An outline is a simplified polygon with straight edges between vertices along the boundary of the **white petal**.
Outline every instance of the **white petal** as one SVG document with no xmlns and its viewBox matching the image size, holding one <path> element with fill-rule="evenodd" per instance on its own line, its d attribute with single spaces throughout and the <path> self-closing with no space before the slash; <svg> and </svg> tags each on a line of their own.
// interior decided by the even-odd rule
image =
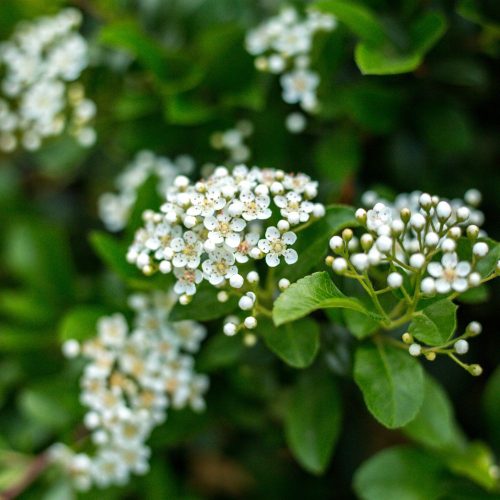
<svg viewBox="0 0 500 500">
<path fill-rule="evenodd" d="M 285 244 L 290 245 L 294 244 L 297 239 L 297 235 L 293 232 L 290 231 L 283 234 L 282 239 L 282 240 Z"/>
<path fill-rule="evenodd" d="M 442 276 L 443 271 L 443 267 L 439 263 L 435 262 L 432 262 L 428 264 L 427 270 L 429 274 L 435 278 L 438 278 Z"/>
<path fill-rule="evenodd" d="M 293 264 L 298 261 L 298 256 L 297 252 L 293 249 L 288 249 L 283 252 L 283 255 L 287 264 Z"/>
<path fill-rule="evenodd" d="M 266 262 L 269 267 L 275 267 L 279 265 L 280 261 L 278 255 L 274 253 L 270 253 L 266 255 Z"/>
<path fill-rule="evenodd" d="M 212 230 L 213 230 L 218 226 L 218 222 L 216 218 L 217 217 L 211 216 L 204 218 L 204 225 L 207 229 Z"/>
<path fill-rule="evenodd" d="M 237 248 L 241 241 L 241 238 L 239 234 L 235 233 L 229 233 L 226 237 L 225 242 L 229 247 L 233 248 Z"/>
<path fill-rule="evenodd" d="M 281 235 L 280 231 L 275 227 L 271 226 L 266 229 L 265 236 L 267 240 L 273 241 L 279 239 Z"/>
<path fill-rule="evenodd" d="M 234 231 L 240 232 L 241 231 L 245 228 L 246 224 L 246 222 L 242 219 L 240 218 L 236 218 L 238 219 L 233 219 L 233 220 L 230 225 L 231 229 Z"/>
<path fill-rule="evenodd" d="M 460 292 L 464 292 L 467 290 L 468 286 L 467 280 L 463 278 L 458 278 L 453 281 L 452 287 L 455 291 Z"/>
<path fill-rule="evenodd" d="M 436 287 L 436 291 L 441 294 L 445 294 L 449 292 L 451 289 L 450 283 L 447 281 L 443 279 L 437 279 L 435 283 Z"/>
<path fill-rule="evenodd" d="M 181 238 L 175 238 L 171 241 L 170 246 L 175 252 L 179 252 L 183 250 L 185 246 L 184 240 Z"/>
<path fill-rule="evenodd" d="M 267 253 L 270 251 L 271 247 L 270 243 L 268 240 L 262 239 L 258 241 L 258 248 L 265 253 Z"/>
<path fill-rule="evenodd" d="M 449 268 L 447 267 L 455 268 L 457 264 L 458 260 L 457 255 L 456 253 L 445 253 L 442 258 L 442 262 L 443 266 Z"/>
<path fill-rule="evenodd" d="M 284 208 L 287 207 L 288 203 L 286 198 L 283 196 L 275 196 L 274 199 L 275 204 L 280 208 Z"/>
<path fill-rule="evenodd" d="M 463 277 L 467 276 L 470 272 L 471 271 L 471 267 L 470 263 L 465 261 L 460 261 L 462 262 L 459 262 L 456 268 L 456 269 L 458 276 Z"/>
</svg>

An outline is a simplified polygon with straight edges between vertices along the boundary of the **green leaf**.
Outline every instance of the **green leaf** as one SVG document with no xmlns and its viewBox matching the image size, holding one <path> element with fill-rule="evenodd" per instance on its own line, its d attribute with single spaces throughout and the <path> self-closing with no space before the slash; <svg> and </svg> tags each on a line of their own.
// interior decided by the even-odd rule
<svg viewBox="0 0 500 500">
<path fill-rule="evenodd" d="M 326 272 L 317 272 L 298 281 L 290 286 L 286 291 L 282 293 L 274 303 L 273 314 L 273 318 L 276 325 L 281 325 L 303 317 L 318 309 L 333 308 L 343 308 L 352 309 L 367 315 L 377 320 L 382 320 L 382 317 L 366 309 L 359 299 L 345 296 L 336 286 Z"/>
<path fill-rule="evenodd" d="M 191 320 L 206 321 L 217 319 L 226 316 L 236 308 L 238 301 L 236 297 L 232 296 L 224 303 L 219 302 L 217 298 L 218 290 L 210 284 L 204 282 L 198 288 L 190 303 L 186 305 L 181 305 L 178 301 L 174 306 L 169 317 L 171 321 Z"/>
<path fill-rule="evenodd" d="M 98 319 L 106 314 L 107 312 L 105 308 L 101 306 L 77 306 L 69 311 L 62 320 L 59 327 L 59 338 L 61 342 L 71 339 L 79 341 L 83 341 L 96 336 L 96 327 Z"/>
<path fill-rule="evenodd" d="M 342 0 L 320 0 L 314 3 L 314 7 L 323 12 L 332 14 L 339 20 L 347 26 L 351 31 L 362 39 L 375 45 L 383 42 L 386 38 L 386 33 L 381 23 L 373 12 L 363 5 L 352 1 Z"/>
<path fill-rule="evenodd" d="M 343 315 L 347 328 L 352 335 L 359 339 L 362 339 L 370 335 L 376 331 L 380 322 L 367 315 L 358 311 L 351 309 L 344 309 Z"/>
<path fill-rule="evenodd" d="M 355 218 L 355 210 L 351 207 L 340 205 L 332 205 L 327 208 L 325 216 L 315 222 L 310 226 L 299 232 L 297 241 L 294 247 L 298 254 L 298 262 L 293 265 L 285 267 L 281 275 L 291 281 L 294 281 L 305 275 L 316 265 L 322 262 L 328 250 L 328 241 L 332 235 L 347 227 L 356 227 L 358 224 Z"/>
<path fill-rule="evenodd" d="M 354 489 L 361 500 L 386 500 L 390 499 L 405 500 L 433 500 L 441 497 L 442 491 L 442 467 L 437 459 L 418 450 L 407 446 L 400 446 L 381 451 L 363 464 L 357 471 L 354 478 Z"/>
<path fill-rule="evenodd" d="M 366 75 L 380 75 L 405 73 L 415 70 L 422 62 L 425 55 L 443 35 L 446 30 L 446 18 L 438 12 L 428 12 L 414 23 L 409 29 L 410 41 L 409 50 L 403 51 L 390 42 L 382 44 L 359 43 L 355 50 L 355 60 L 362 73 Z"/>
<path fill-rule="evenodd" d="M 496 467 L 493 453 L 484 443 L 478 442 L 473 442 L 468 447 L 466 451 L 462 453 L 458 453 L 447 458 L 446 462 L 448 467 L 455 473 L 468 478 L 486 489 L 490 490 L 498 485 L 498 480 L 492 472 L 494 467 Z"/>
<path fill-rule="evenodd" d="M 424 399 L 424 388 L 423 371 L 418 361 L 406 352 L 379 343 L 375 346 L 369 345 L 359 347 L 355 353 L 354 372 L 354 380 L 361 390 L 366 404 L 369 410 L 380 423 L 389 428 L 401 427 L 414 419 L 421 407 Z"/>
<path fill-rule="evenodd" d="M 333 377 L 327 371 L 321 374 L 314 372 L 303 372 L 291 394 L 286 411 L 285 424 L 285 430 L 287 442 L 293 454 L 299 463 L 310 472 L 318 474 L 325 470 L 329 462 L 339 435 L 342 413 L 341 398 Z"/>
<path fill-rule="evenodd" d="M 38 220 L 28 222 L 18 221 L 10 227 L 5 238 L 6 245 L 4 258 L 6 267 L 16 276 L 38 292 L 42 294 L 56 306 L 63 305 L 70 301 L 74 296 L 75 273 L 69 250 L 69 245 L 63 232 L 57 227 Z"/>
<path fill-rule="evenodd" d="M 437 382 L 429 376 L 425 376 L 425 394 L 423 404 L 415 419 L 413 420 L 403 428 L 403 432 L 416 442 L 425 446 L 433 450 L 444 452 L 455 451 L 464 451 L 467 445 L 466 440 L 455 419 L 453 413 L 453 408 L 445 392 Z"/>
<path fill-rule="evenodd" d="M 483 278 L 488 276 L 496 270 L 497 263 L 500 259 L 500 244 L 494 240 L 489 238 L 483 238 L 479 241 L 483 241 L 488 244 L 489 249 L 488 254 L 484 257 L 478 260 L 477 266 L 477 270 Z"/>
<path fill-rule="evenodd" d="M 437 346 L 442 345 L 450 339 L 455 331 L 456 327 L 456 312 L 458 308 L 454 303 L 447 299 L 443 299 L 419 311 L 415 312 L 411 323 L 408 330 L 413 336 L 422 342 L 432 346 Z"/>
<path fill-rule="evenodd" d="M 319 348 L 319 328 L 316 322 L 308 319 L 304 319 L 279 327 L 274 326 L 271 320 L 266 318 L 261 318 L 256 331 L 264 340 L 269 349 L 277 355 L 288 364 L 295 368 L 304 368 L 308 366 L 312 363 L 318 352 Z"/>
</svg>

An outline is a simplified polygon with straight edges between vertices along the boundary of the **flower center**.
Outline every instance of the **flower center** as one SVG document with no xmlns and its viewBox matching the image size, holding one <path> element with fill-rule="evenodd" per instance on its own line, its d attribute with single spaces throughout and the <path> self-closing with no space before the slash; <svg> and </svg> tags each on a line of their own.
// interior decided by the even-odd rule
<svg viewBox="0 0 500 500">
<path fill-rule="evenodd" d="M 285 248 L 281 241 L 275 241 L 272 245 L 272 249 L 274 253 L 281 253 L 284 249 Z"/>
<path fill-rule="evenodd" d="M 446 281 L 451 282 L 453 282 L 455 279 L 457 275 L 456 270 L 452 268 L 445 268 L 443 271 L 443 277 Z"/>
</svg>

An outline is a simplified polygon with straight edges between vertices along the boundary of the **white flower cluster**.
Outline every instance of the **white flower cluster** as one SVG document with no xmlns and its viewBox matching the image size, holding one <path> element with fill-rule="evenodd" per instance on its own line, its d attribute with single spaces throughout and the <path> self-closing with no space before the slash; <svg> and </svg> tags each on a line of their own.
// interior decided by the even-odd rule
<svg viewBox="0 0 500 500">
<path fill-rule="evenodd" d="M 422 279 L 418 282 L 419 290 L 425 294 L 447 294 L 452 291 L 461 293 L 482 283 L 482 278 L 476 270 L 477 261 L 487 255 L 489 250 L 487 242 L 477 240 L 482 234 L 478 226 L 483 220 L 482 213 L 467 204 L 479 203 L 481 196 L 476 190 L 469 190 L 465 197 L 468 203 L 456 200 L 449 202 L 427 193 L 413 193 L 409 195 L 401 195 L 394 204 L 385 203 L 371 197 L 375 204 L 370 210 L 358 209 L 355 217 L 368 231 L 359 238 L 354 237 L 351 230 L 345 230 L 341 236 L 333 236 L 330 241 L 330 248 L 340 256 L 332 260 L 332 267 L 338 274 L 365 273 L 370 267 L 388 263 L 390 272 L 387 278 L 387 287 L 398 288 L 402 286 L 406 275 L 412 276 L 417 275 Z M 460 261 L 457 251 L 458 240 L 463 236 L 467 236 L 472 243 L 472 257 Z"/>
<path fill-rule="evenodd" d="M 76 454 L 64 445 L 57 445 L 52 450 L 52 460 L 66 468 L 74 480 L 75 488 L 85 490 L 94 485 L 101 487 L 125 484 L 129 479 L 130 474 L 143 474 L 148 471 L 149 447 L 145 444 L 154 428 L 165 421 L 168 406 L 178 409 L 188 406 L 198 412 L 206 408 L 203 396 L 208 387 L 208 377 L 194 373 L 194 360 L 193 356 L 206 334 L 205 328 L 201 324 L 191 321 L 168 323 L 168 314 L 175 301 L 173 294 L 156 292 L 150 295 L 137 294 L 130 297 L 129 303 L 135 314 L 133 329 L 130 331 L 124 316 L 120 314 L 100 318 L 97 326 L 98 336 L 81 344 L 74 340 L 67 341 L 63 346 L 63 352 L 70 358 L 80 353 L 90 361 L 85 367 L 81 382 L 81 402 L 90 410 L 85 414 L 84 424 L 90 432 L 95 450 L 94 454 L 80 453 Z"/>
<path fill-rule="evenodd" d="M 281 258 L 288 264 L 296 263 L 298 257 L 297 252 L 291 247 L 298 239 L 292 227 L 307 222 L 312 217 L 322 217 L 325 212 L 323 205 L 310 201 L 317 195 L 317 183 L 304 174 L 288 174 L 280 170 L 251 168 L 239 164 L 230 173 L 226 167 L 217 167 L 211 176 L 194 184 L 185 176 L 178 176 L 168 191 L 160 212 L 146 211 L 144 217 L 145 225 L 137 231 L 134 241 L 127 254 L 127 260 L 134 264 L 146 274 L 150 274 L 157 270 L 165 274 L 173 272 L 177 280 L 173 290 L 181 296 L 181 303 L 187 303 L 195 293 L 198 285 L 204 280 L 215 286 L 223 286 L 228 282 L 233 288 L 242 288 L 245 279 L 239 274 L 238 265 L 246 263 L 251 259 L 264 259 L 269 267 L 279 266 Z M 274 215 L 281 217 L 276 225 L 263 226 L 264 222 Z"/>
<path fill-rule="evenodd" d="M 217 150 L 225 150 L 228 155 L 227 162 L 235 164 L 245 162 L 251 157 L 251 150 L 244 142 L 247 138 L 251 136 L 253 132 L 253 127 L 252 123 L 246 120 L 242 120 L 237 123 L 235 127 L 221 132 L 216 132 L 211 136 L 210 141 L 213 148 Z"/>
<path fill-rule="evenodd" d="M 145 150 L 138 152 L 133 160 L 116 179 L 115 183 L 118 193 L 103 193 L 99 199 L 98 204 L 100 217 L 108 230 L 113 231 L 119 231 L 126 227 L 132 209 L 136 201 L 138 190 L 150 176 L 155 175 L 158 180 L 157 189 L 159 194 L 163 196 L 171 185 L 178 174 L 190 174 L 194 168 L 194 160 L 189 156 L 185 155 L 179 156 L 173 160 L 160 156 L 156 156 L 152 151 Z"/>
<path fill-rule="evenodd" d="M 280 80 L 282 88 L 283 100 L 290 104 L 299 104 L 304 111 L 312 112 L 318 107 L 317 88 L 320 82 L 320 77 L 316 72 L 310 69 L 310 53 L 312 49 L 314 35 L 320 31 L 332 31 L 336 26 L 336 21 L 333 16 L 312 10 L 307 11 L 306 16 L 302 20 L 294 8 L 289 7 L 285 9 L 278 15 L 267 20 L 262 24 L 249 32 L 246 38 L 246 49 L 252 55 L 256 56 L 255 64 L 258 70 L 282 75 Z M 291 118 L 291 132 L 304 126 L 298 126 L 299 119 L 302 125 L 303 119 Z"/>
<path fill-rule="evenodd" d="M 18 25 L 10 40 L 0 44 L 0 71 L 3 75 L 0 96 L 0 150 L 8 152 L 15 150 L 19 143 L 27 150 L 35 150 L 39 148 L 44 138 L 59 135 L 66 130 L 83 146 L 91 146 L 95 141 L 95 130 L 89 125 L 95 115 L 96 109 L 94 102 L 85 97 L 83 86 L 76 82 L 88 63 L 87 44 L 85 40 L 77 31 L 82 19 L 80 12 L 72 8 L 66 8 L 54 17 L 44 17 Z"/>
</svg>

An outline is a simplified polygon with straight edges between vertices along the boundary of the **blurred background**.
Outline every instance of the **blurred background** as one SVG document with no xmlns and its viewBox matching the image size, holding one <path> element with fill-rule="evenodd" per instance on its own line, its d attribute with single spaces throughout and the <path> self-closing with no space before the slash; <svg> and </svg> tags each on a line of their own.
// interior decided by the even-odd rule
<svg viewBox="0 0 500 500">
<path fill-rule="evenodd" d="M 272 0 L 77 0 L 73 1 L 3 0 L 0 5 L 0 40 L 8 40 L 19 21 L 55 14 L 66 5 L 78 8 L 84 16 L 80 32 L 89 43 L 90 62 L 81 79 L 88 97 L 96 103 L 96 144 L 85 149 L 67 134 L 45 141 L 38 151 L 0 152 L 0 490 L 22 478 L 33 458 L 55 441 L 74 442 L 84 412 L 78 401 L 78 379 L 81 367 L 64 359 L 60 349 L 75 311 L 83 305 L 103 312 L 124 311 L 129 290 L 152 287 L 149 281 L 100 259 L 88 236 L 104 229 L 97 212 L 99 195 L 115 188 L 114 179 L 141 149 L 172 158 L 187 154 L 195 160 L 194 179 L 205 164 L 224 164 L 228 155 L 212 147 L 210 137 L 248 119 L 254 132 L 245 140 L 252 154 L 247 163 L 307 173 L 320 181 L 320 202 L 358 204 L 363 192 L 372 188 L 387 197 L 419 189 L 454 199 L 473 186 L 482 192 L 486 231 L 494 239 L 500 238 L 499 154 L 500 4 L 493 0 L 476 1 L 364 0 L 360 3 L 373 10 L 405 50 L 410 21 L 429 9 L 437 9 L 446 19 L 446 32 L 414 70 L 404 74 L 363 77 L 352 56 L 358 38 L 341 22 L 331 33 L 320 33 L 315 40 L 312 63 L 322 78 L 318 93 L 321 106 L 302 134 L 291 134 L 283 124 L 294 107 L 282 101 L 278 77 L 257 71 L 244 43 L 246 33 L 286 4 Z M 187 410 L 170 414 L 168 424 L 157 429 L 150 441 L 153 451 L 151 474 L 132 480 L 128 486 L 97 493 L 102 498 L 353 498 L 352 477 L 358 465 L 384 447 L 408 441 L 401 433 L 384 429 L 366 412 L 360 393 L 350 378 L 352 342 L 339 332 L 336 341 L 325 335 L 323 356 L 329 358 L 339 381 L 345 405 L 343 429 L 330 467 L 321 477 L 304 472 L 288 452 L 282 427 L 283 405 L 295 371 L 282 365 L 262 346 L 227 357 L 214 355 L 217 346 L 209 338 L 199 357 L 200 369 L 212 376 L 205 414 L 197 415 Z M 425 366 L 447 390 L 462 428 L 471 439 L 486 441 L 499 456 L 500 450 L 500 394 L 498 306 L 498 283 L 491 284 L 487 297 L 473 298 L 460 309 L 460 326 L 476 319 L 484 324 L 484 334 L 472 344 L 470 358 L 484 366 L 483 377 L 473 378 L 446 359 Z M 48 469 L 21 497 L 47 500 L 73 498 L 67 479 Z M 145 190 L 135 206 L 132 225 L 119 238 L 125 249 L 141 210 L 152 202 Z M 454 498 L 491 498 L 471 484 L 457 480 Z M 208 324 L 211 337 L 220 330 L 220 321 Z M 301 10 L 309 3 L 289 1 Z M 96 498 L 92 491 L 80 498 Z"/>
</svg>

